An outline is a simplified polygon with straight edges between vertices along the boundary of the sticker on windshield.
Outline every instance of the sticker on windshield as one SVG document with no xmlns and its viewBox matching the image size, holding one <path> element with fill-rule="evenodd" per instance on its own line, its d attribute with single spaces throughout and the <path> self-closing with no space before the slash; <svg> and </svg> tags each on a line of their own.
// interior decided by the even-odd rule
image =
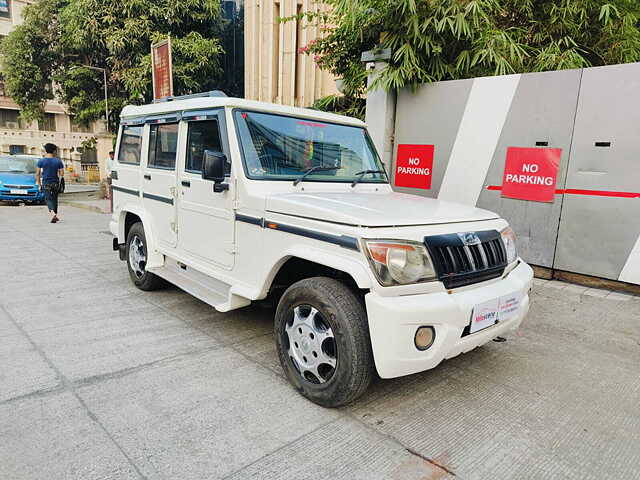
<svg viewBox="0 0 640 480">
<path fill-rule="evenodd" d="M 308 121 L 297 121 L 296 123 L 300 125 L 313 127 L 324 128 L 328 125 L 326 125 L 321 123 L 312 122 Z"/>
</svg>

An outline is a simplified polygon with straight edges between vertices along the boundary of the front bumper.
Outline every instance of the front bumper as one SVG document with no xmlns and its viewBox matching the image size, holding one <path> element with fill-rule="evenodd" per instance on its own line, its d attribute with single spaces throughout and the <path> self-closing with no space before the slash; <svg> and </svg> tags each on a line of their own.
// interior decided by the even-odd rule
<svg viewBox="0 0 640 480">
<path fill-rule="evenodd" d="M 0 190 L 0 201 L 8 201 L 15 202 L 13 201 L 26 202 L 39 202 L 44 201 L 44 193 L 40 191 L 34 192 L 25 190 L 26 194 L 14 195 L 16 194 L 11 194 L 7 191 Z"/>
<path fill-rule="evenodd" d="M 454 290 L 450 294 L 446 291 L 424 294 L 390 297 L 384 297 L 372 292 L 365 297 L 372 346 L 377 371 L 381 378 L 391 378 L 410 374 L 434 368 L 443 360 L 469 351 L 488 342 L 494 338 L 518 328 L 529 309 L 529 295 L 534 271 L 525 263 L 520 260 L 518 265 L 504 277 L 498 280 Z M 496 298 L 517 292 L 522 296 L 519 307 L 509 319 L 469 335 L 462 337 L 463 331 L 470 322 L 472 311 L 475 306 Z M 425 351 L 419 351 L 414 344 L 414 336 L 418 327 L 431 325 L 435 329 L 436 335 L 433 345 Z"/>
</svg>

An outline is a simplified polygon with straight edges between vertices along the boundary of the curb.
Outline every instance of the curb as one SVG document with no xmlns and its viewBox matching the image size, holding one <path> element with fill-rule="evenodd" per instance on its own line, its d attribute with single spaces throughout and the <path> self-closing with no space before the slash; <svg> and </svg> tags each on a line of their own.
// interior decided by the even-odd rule
<svg viewBox="0 0 640 480">
<path fill-rule="evenodd" d="M 90 205 L 77 201 L 59 201 L 60 205 L 69 206 L 86 210 L 102 214 L 108 214 L 109 212 L 104 210 L 98 206 Z"/>
</svg>

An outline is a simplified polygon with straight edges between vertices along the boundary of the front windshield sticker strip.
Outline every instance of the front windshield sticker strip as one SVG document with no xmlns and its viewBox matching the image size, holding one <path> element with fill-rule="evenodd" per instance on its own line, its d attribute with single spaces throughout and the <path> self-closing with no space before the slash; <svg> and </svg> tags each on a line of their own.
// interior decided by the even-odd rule
<svg viewBox="0 0 640 480">
<path fill-rule="evenodd" d="M 219 113 L 220 113 L 221 109 L 215 109 L 213 110 L 204 110 L 186 111 L 182 112 L 182 119 L 186 121 L 216 119 L 217 119 Z"/>
<path fill-rule="evenodd" d="M 172 198 L 169 198 L 152 194 L 144 192 L 143 193 L 143 198 L 149 198 L 147 199 L 158 201 L 172 205 L 173 205 L 174 202 Z"/>
<path fill-rule="evenodd" d="M 118 191 L 129 194 L 137 196 L 139 196 L 139 191 L 137 190 L 130 189 L 123 187 L 122 187 L 115 185 L 111 185 L 112 189 Z"/>
<path fill-rule="evenodd" d="M 174 123 L 179 122 L 181 118 L 181 113 L 176 114 L 159 116 L 151 116 L 145 118 L 145 123 L 157 124 L 170 123 Z"/>
<path fill-rule="evenodd" d="M 138 117 L 136 118 L 129 118 L 121 119 L 120 123 L 122 124 L 120 125 L 141 125 L 145 123 L 145 117 Z"/>
<path fill-rule="evenodd" d="M 356 238 L 344 235 L 333 235 L 275 222 L 269 221 L 262 218 L 253 217 L 240 214 L 236 214 L 236 220 L 245 223 L 256 225 L 264 228 L 283 232 L 318 240 L 337 245 L 341 247 L 357 251 L 360 250 L 358 241 Z"/>
</svg>

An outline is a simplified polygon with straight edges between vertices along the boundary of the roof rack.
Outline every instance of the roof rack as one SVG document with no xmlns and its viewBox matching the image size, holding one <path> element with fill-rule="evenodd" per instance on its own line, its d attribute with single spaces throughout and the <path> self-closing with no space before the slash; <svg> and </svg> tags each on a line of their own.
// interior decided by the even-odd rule
<svg viewBox="0 0 640 480">
<path fill-rule="evenodd" d="M 164 97 L 160 99 L 155 99 L 152 103 L 160 103 L 181 100 L 196 98 L 211 97 L 228 97 L 223 91 L 219 90 L 214 90 L 212 91 L 198 93 L 180 96 L 172 96 Z"/>
</svg>

